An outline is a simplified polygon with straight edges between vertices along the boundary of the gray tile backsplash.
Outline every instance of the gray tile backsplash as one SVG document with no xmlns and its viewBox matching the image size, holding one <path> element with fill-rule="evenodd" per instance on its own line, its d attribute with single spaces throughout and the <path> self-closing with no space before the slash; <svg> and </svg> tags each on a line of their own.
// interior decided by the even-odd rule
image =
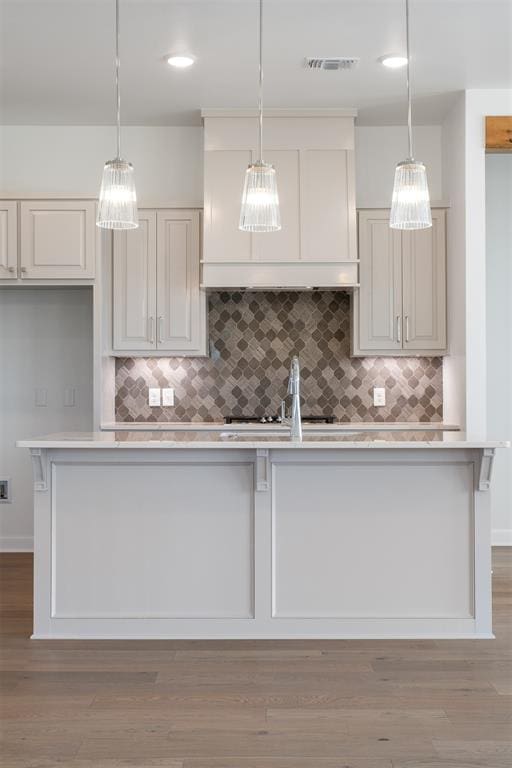
<svg viewBox="0 0 512 768">
<path fill-rule="evenodd" d="M 300 357 L 302 374 L 303 415 L 332 414 L 338 421 L 407 421 L 440 422 L 442 415 L 442 358 L 349 358 L 349 295 L 341 292 L 320 291 L 316 292 L 252 292 L 214 293 L 209 296 L 210 358 L 117 358 L 116 363 L 116 420 L 121 421 L 221 421 L 225 415 L 275 415 L 286 389 L 290 357 L 296 352 Z M 147 403 L 148 387 L 169 387 L 175 388 L 175 407 L 150 408 Z M 376 385 L 386 388 L 386 407 L 373 407 L 373 389 Z"/>
</svg>

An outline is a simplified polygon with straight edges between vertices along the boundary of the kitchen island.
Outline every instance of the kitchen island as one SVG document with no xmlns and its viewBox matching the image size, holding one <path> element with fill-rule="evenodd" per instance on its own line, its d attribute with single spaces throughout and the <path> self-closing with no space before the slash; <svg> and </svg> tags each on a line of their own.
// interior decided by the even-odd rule
<svg viewBox="0 0 512 768">
<path fill-rule="evenodd" d="M 438 431 L 332 431 L 305 433 L 303 442 L 292 442 L 284 430 L 268 434 L 231 429 L 203 431 L 129 431 L 52 435 L 18 442 L 19 447 L 30 449 L 34 468 L 35 566 L 34 638 L 492 638 L 490 520 L 488 495 L 494 451 L 506 443 L 468 440 L 462 433 Z"/>
</svg>

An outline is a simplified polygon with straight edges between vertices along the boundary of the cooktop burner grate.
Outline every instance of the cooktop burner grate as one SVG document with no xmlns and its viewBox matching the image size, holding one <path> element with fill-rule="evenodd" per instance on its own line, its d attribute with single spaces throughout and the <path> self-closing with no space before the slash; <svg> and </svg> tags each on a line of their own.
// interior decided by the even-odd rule
<svg viewBox="0 0 512 768">
<path fill-rule="evenodd" d="M 225 424 L 241 424 L 245 423 L 249 424 L 254 423 L 258 423 L 262 424 L 273 423 L 279 424 L 281 420 L 280 416 L 265 416 L 261 417 L 255 416 L 237 416 L 232 415 L 223 417 Z M 334 424 L 334 416 L 324 415 L 304 415 L 302 418 L 302 424 Z"/>
</svg>

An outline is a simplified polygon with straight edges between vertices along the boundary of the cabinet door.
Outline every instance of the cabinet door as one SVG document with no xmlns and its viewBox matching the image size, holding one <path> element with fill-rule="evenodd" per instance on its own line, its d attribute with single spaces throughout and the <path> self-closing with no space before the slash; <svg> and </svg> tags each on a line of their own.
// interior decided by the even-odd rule
<svg viewBox="0 0 512 768">
<path fill-rule="evenodd" d="M 301 151 L 300 193 L 301 205 L 301 259 L 307 261 L 320 262 L 334 262 L 357 258 L 356 220 L 353 151 L 337 149 L 308 149 Z"/>
<path fill-rule="evenodd" d="M 137 229 L 114 232 L 113 273 L 113 350 L 156 350 L 156 211 L 139 211 L 139 225 Z"/>
<path fill-rule="evenodd" d="M 374 351 L 391 353 L 402 348 L 402 313 L 401 240 L 400 233 L 389 228 L 389 210 L 359 212 L 360 289 L 355 297 L 354 340 L 353 344 L 355 355 L 359 350 L 369 352 Z"/>
<path fill-rule="evenodd" d="M 199 285 L 199 213 L 195 211 L 158 211 L 157 216 L 157 349 L 167 352 L 202 355 L 206 355 L 206 297 Z"/>
<path fill-rule="evenodd" d="M 442 351 L 446 349 L 446 264 L 445 211 L 432 211 L 432 228 L 402 233 L 403 273 L 404 349 L 418 351 Z"/>
<path fill-rule="evenodd" d="M 0 279 L 17 279 L 17 202 L 0 202 Z"/>
<path fill-rule="evenodd" d="M 205 259 L 209 262 L 246 262 L 252 259 L 252 242 L 250 234 L 239 230 L 240 208 L 246 169 L 252 161 L 252 151 L 248 150 L 222 150 L 206 151 L 204 161 L 204 187 L 205 191 L 204 210 L 204 247 Z"/>
<path fill-rule="evenodd" d="M 95 273 L 95 243 L 96 237 L 95 216 L 96 204 L 92 201 L 39 201 L 39 202 L 21 202 L 21 263 L 22 277 L 29 279 L 60 279 L 93 278 Z"/>
</svg>

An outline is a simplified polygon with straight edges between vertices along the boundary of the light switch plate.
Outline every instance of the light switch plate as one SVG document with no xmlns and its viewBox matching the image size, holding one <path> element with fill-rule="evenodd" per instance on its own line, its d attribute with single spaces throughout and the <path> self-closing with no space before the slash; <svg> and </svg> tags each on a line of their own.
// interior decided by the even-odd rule
<svg viewBox="0 0 512 768">
<path fill-rule="evenodd" d="M 175 400 L 175 395 L 174 388 L 162 388 L 162 406 L 174 406 Z"/>
<path fill-rule="evenodd" d="M 161 392 L 160 388 L 149 388 L 148 403 L 150 407 L 155 407 L 160 406 L 161 402 Z"/>
<path fill-rule="evenodd" d="M 70 386 L 65 388 L 64 393 L 64 407 L 74 407 L 76 402 L 76 392 L 74 387 Z"/>
<path fill-rule="evenodd" d="M 375 387 L 373 390 L 373 404 L 378 407 L 386 405 L 386 393 L 385 388 Z"/>
<path fill-rule="evenodd" d="M 42 387 L 37 387 L 34 391 L 34 402 L 36 407 L 47 407 L 47 389 Z"/>
</svg>

